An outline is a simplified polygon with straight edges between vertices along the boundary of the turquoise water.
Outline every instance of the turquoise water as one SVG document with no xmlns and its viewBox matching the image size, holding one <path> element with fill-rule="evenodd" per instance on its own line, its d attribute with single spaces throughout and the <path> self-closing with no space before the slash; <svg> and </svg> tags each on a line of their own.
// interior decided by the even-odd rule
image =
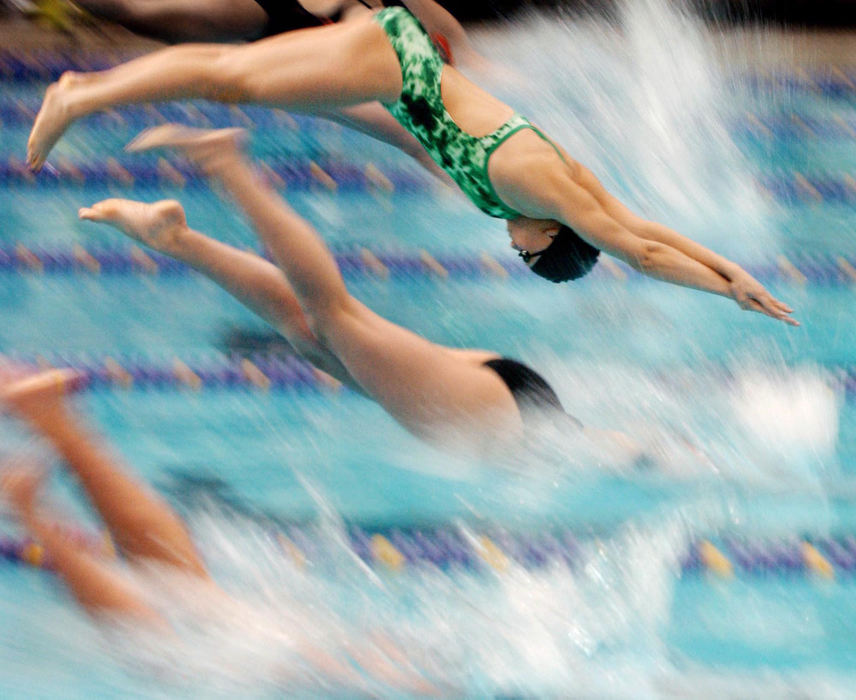
<svg viewBox="0 0 856 700">
<path fill-rule="evenodd" d="M 512 66 L 520 53 L 536 84 L 552 74 L 527 43 L 565 36 L 571 80 L 540 99 L 521 93 L 544 123 L 628 201 L 745 264 L 766 270 L 771 290 L 792 304 L 804 326 L 795 330 L 740 311 L 729 301 L 631 276 L 622 283 L 603 270 L 574 285 L 554 287 L 526 277 L 436 280 L 421 272 L 383 281 L 349 276 L 352 291 L 380 313 L 443 344 L 492 348 L 540 367 L 570 410 L 588 424 L 652 437 L 679 429 L 712 456 L 717 472 L 680 451 L 670 454 L 671 470 L 615 475 L 608 464 L 565 454 L 535 458 L 513 470 L 455 460 L 416 443 L 375 406 L 351 394 L 316 388 L 266 393 L 244 389 L 96 389 L 78 400 L 141 477 L 154 483 L 190 518 L 208 560 L 230 587 L 271 618 L 295 608 L 311 610 L 330 650 L 337 651 L 336 637 L 378 627 L 452 696 L 539 695 L 609 697 L 671 697 L 688 695 L 845 697 L 854 658 L 852 574 L 840 569 L 832 582 L 802 572 L 745 573 L 720 581 L 679 567 L 690 540 L 736 536 L 791 540 L 856 533 L 856 410 L 843 382 L 856 354 L 851 318 L 853 288 L 840 277 L 798 284 L 774 272 L 780 252 L 796 260 L 809 251 L 825 264 L 855 253 L 853 203 L 767 199 L 757 183 L 778 175 L 842 176 L 856 167 L 856 142 L 852 137 L 759 133 L 744 128 L 747 109 L 761 118 L 854 119 L 854 94 L 832 98 L 772 88 L 759 92 L 706 62 L 705 33 L 690 25 L 680 42 L 644 55 L 682 52 L 684 74 L 644 70 L 634 77 L 623 62 L 640 35 L 652 38 L 681 20 L 639 2 L 624 44 L 604 55 L 614 37 L 597 27 L 546 24 L 534 17 L 503 56 Z M 27 358 L 116 359 L 128 364 L 218 362 L 232 330 L 264 331 L 262 323 L 200 275 L 1 272 L 0 351 Z M 250 634 L 231 667 L 212 674 L 223 633 L 209 631 L 179 658 L 196 672 L 190 682 L 147 672 L 150 650 L 129 642 L 108 645 L 43 572 L 0 565 L 0 681 L 7 697 L 282 695 L 282 685 L 258 671 L 269 644 Z M 422 189 L 386 195 L 290 186 L 288 198 L 339 251 L 365 246 L 379 253 L 477 256 L 484 250 L 500 261 L 514 260 L 501 225 L 422 179 Z M 559 527 L 572 529 L 584 544 L 578 567 L 477 572 L 415 569 L 376 580 L 337 547 L 338 521 L 401 527 L 426 523 L 527 532 Z M 182 200 L 192 226 L 235 245 L 254 245 L 252 234 L 234 211 L 206 189 L 114 184 L 45 186 L 11 183 L 0 192 L 0 243 L 52 251 L 125 246 L 119 235 L 75 220 L 76 208 L 108 196 Z M 252 148 L 262 158 L 318 158 L 421 176 L 405 158 L 360 136 L 309 121 L 299 131 L 259 129 Z M 302 571 L 284 561 L 259 522 L 265 516 L 318 523 L 314 536 L 334 554 Z M 102 162 L 135 134 L 133 109 L 124 124 L 77 125 L 58 153 L 79 163 Z M 28 127 L 23 122 L 0 129 L 0 161 L 22 153 Z M 349 696 L 293 669 L 300 693 Z M 213 501 L 198 480 L 221 480 L 232 500 L 232 511 Z M 2 99 L 33 101 L 38 88 L 9 84 Z M 488 50 L 508 39 L 502 34 L 483 38 Z M 614 107 L 641 104 L 651 108 L 629 114 Z M 727 96 L 704 110 L 707 95 Z M 73 488 L 58 474 L 60 492 Z"/>
</svg>

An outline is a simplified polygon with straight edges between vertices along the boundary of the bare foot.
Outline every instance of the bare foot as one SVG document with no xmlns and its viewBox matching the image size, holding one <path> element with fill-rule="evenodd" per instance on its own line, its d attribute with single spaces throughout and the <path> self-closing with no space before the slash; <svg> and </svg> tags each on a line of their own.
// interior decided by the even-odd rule
<svg viewBox="0 0 856 700">
<path fill-rule="evenodd" d="M 11 505 L 18 514 L 24 517 L 35 510 L 38 493 L 45 478 L 45 473 L 42 469 L 30 466 L 17 466 L 4 469 L 0 475 L 0 492 Z"/>
<path fill-rule="evenodd" d="M 81 219 L 108 224 L 118 229 L 131 238 L 155 250 L 170 254 L 177 245 L 179 237 L 188 229 L 185 214 L 180 203 L 174 200 L 165 200 L 151 204 L 121 199 L 109 199 L 80 209 L 78 214 Z"/>
<path fill-rule="evenodd" d="M 212 174 L 234 162 L 235 158 L 240 156 L 246 137 L 245 129 L 234 128 L 212 130 L 198 129 L 178 124 L 166 124 L 145 130 L 126 146 L 126 150 L 134 152 L 163 148 L 169 148 L 177 150 L 207 174 Z"/>
<path fill-rule="evenodd" d="M 48 421 L 55 421 L 64 409 L 63 396 L 82 378 L 78 372 L 68 369 L 52 369 L 24 375 L 6 374 L 7 379 L 0 375 L 0 402 L 15 415 L 38 427 Z"/>
<path fill-rule="evenodd" d="M 76 86 L 85 81 L 84 77 L 74 73 L 67 72 L 61 76 L 60 80 L 48 87 L 40 110 L 36 117 L 29 139 L 27 149 L 27 166 L 34 171 L 40 170 L 54 145 L 75 118 L 70 107 L 70 94 Z"/>
</svg>

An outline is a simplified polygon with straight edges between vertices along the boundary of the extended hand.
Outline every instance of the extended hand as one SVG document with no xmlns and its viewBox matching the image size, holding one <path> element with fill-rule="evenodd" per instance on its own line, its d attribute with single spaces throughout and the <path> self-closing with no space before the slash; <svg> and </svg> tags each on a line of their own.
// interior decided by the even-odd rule
<svg viewBox="0 0 856 700">
<path fill-rule="evenodd" d="M 753 277 L 744 271 L 742 271 L 732 277 L 729 285 L 730 295 L 742 309 L 764 314 L 793 326 L 800 326 L 799 322 L 789 316 L 794 310 L 783 302 L 776 299 Z"/>
</svg>

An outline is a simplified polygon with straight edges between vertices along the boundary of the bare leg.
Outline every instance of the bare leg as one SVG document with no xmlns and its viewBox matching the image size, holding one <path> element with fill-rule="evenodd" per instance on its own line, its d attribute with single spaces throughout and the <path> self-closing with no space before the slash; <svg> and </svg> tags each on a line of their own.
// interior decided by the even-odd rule
<svg viewBox="0 0 856 700">
<path fill-rule="evenodd" d="M 475 440 L 480 450 L 497 444 L 499 437 L 514 438 L 521 428 L 519 413 L 507 387 L 492 370 L 483 366 L 484 360 L 497 355 L 488 353 L 463 354 L 433 343 L 382 318 L 349 295 L 332 255 L 309 223 L 292 211 L 264 180 L 256 175 L 240 152 L 235 131 L 207 132 L 170 125 L 144 132 L 130 147 L 132 151 L 167 146 L 176 147 L 224 186 L 250 218 L 261 240 L 265 243 L 290 282 L 316 338 L 334 353 L 358 383 L 396 419 L 421 437 L 444 439 L 450 426 L 462 427 L 471 446 Z"/>
<path fill-rule="evenodd" d="M 0 481 L 0 489 L 9 501 L 21 523 L 43 547 L 56 572 L 66 584 L 80 605 L 91 614 L 116 613 L 165 627 L 166 622 L 146 603 L 130 582 L 104 562 L 97 559 L 80 544 L 64 536 L 57 524 L 43 519 L 37 511 L 36 499 L 42 476 L 38 471 L 17 468 L 7 470 Z"/>
<path fill-rule="evenodd" d="M 189 228 L 181 204 L 172 200 L 149 204 L 125 200 L 110 199 L 79 210 L 80 218 L 114 226 L 133 239 L 189 265 L 209 277 L 267 322 L 287 339 L 297 351 L 316 366 L 355 390 L 362 391 L 338 359 L 315 338 L 293 291 L 283 273 L 273 264 L 254 254 L 233 248 Z"/>
<path fill-rule="evenodd" d="M 155 559 L 203 578 L 209 577 L 205 567 L 195 549 L 183 522 L 164 502 L 125 473 L 119 463 L 69 410 L 64 400 L 66 388 L 76 375 L 68 370 L 50 370 L 0 385 L 0 399 L 13 414 L 27 422 L 34 430 L 48 440 L 77 476 L 96 509 L 103 518 L 118 546 L 128 557 Z"/>
<path fill-rule="evenodd" d="M 227 41 L 253 39 L 261 35 L 267 21 L 267 15 L 260 5 L 253 0 L 78 0 L 76 4 L 96 16 L 120 24 L 137 33 L 169 42 L 198 41 Z"/>
<path fill-rule="evenodd" d="M 401 73 L 398 59 L 381 27 L 369 17 L 337 25 L 292 32 L 242 46 L 191 44 L 163 49 L 103 72 L 87 74 L 66 74 L 47 91 L 28 143 L 28 166 L 39 169 L 52 147 L 74 120 L 100 110 L 122 104 L 192 98 L 202 98 L 225 102 L 249 102 L 309 111 L 369 102 L 374 100 L 393 101 L 401 91 Z"/>
<path fill-rule="evenodd" d="M 332 111 L 324 111 L 320 116 L 359 131 L 378 140 L 391 144 L 413 158 L 426 170 L 447 185 L 454 185 L 454 181 L 435 163 L 417 140 L 378 102 L 374 102 L 347 107 Z"/>
</svg>

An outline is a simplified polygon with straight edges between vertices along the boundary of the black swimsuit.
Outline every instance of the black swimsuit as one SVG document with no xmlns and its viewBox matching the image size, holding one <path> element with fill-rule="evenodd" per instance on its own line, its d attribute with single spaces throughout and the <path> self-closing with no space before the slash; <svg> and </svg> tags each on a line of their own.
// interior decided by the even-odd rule
<svg viewBox="0 0 856 700">
<path fill-rule="evenodd" d="M 338 20 L 338 14 L 328 19 L 315 16 L 304 8 L 298 0 L 256 0 L 257 4 L 261 6 L 268 18 L 262 37 L 266 37 L 295 30 L 320 26 Z"/>
<path fill-rule="evenodd" d="M 496 372 L 510 390 L 525 423 L 535 419 L 543 419 L 544 414 L 550 412 L 558 412 L 565 414 L 564 409 L 556 393 L 543 377 L 529 367 L 515 360 L 507 358 L 498 358 L 487 361 L 483 364 Z"/>
<path fill-rule="evenodd" d="M 262 36 L 266 37 L 290 31 L 307 28 L 317 27 L 337 22 L 341 19 L 342 14 L 341 10 L 328 18 L 315 16 L 303 7 L 298 0 L 255 0 L 269 17 Z M 397 0 L 384 1 L 384 6 L 390 6 L 402 4 Z M 373 9 L 365 0 L 358 1 L 368 8 Z"/>
</svg>

